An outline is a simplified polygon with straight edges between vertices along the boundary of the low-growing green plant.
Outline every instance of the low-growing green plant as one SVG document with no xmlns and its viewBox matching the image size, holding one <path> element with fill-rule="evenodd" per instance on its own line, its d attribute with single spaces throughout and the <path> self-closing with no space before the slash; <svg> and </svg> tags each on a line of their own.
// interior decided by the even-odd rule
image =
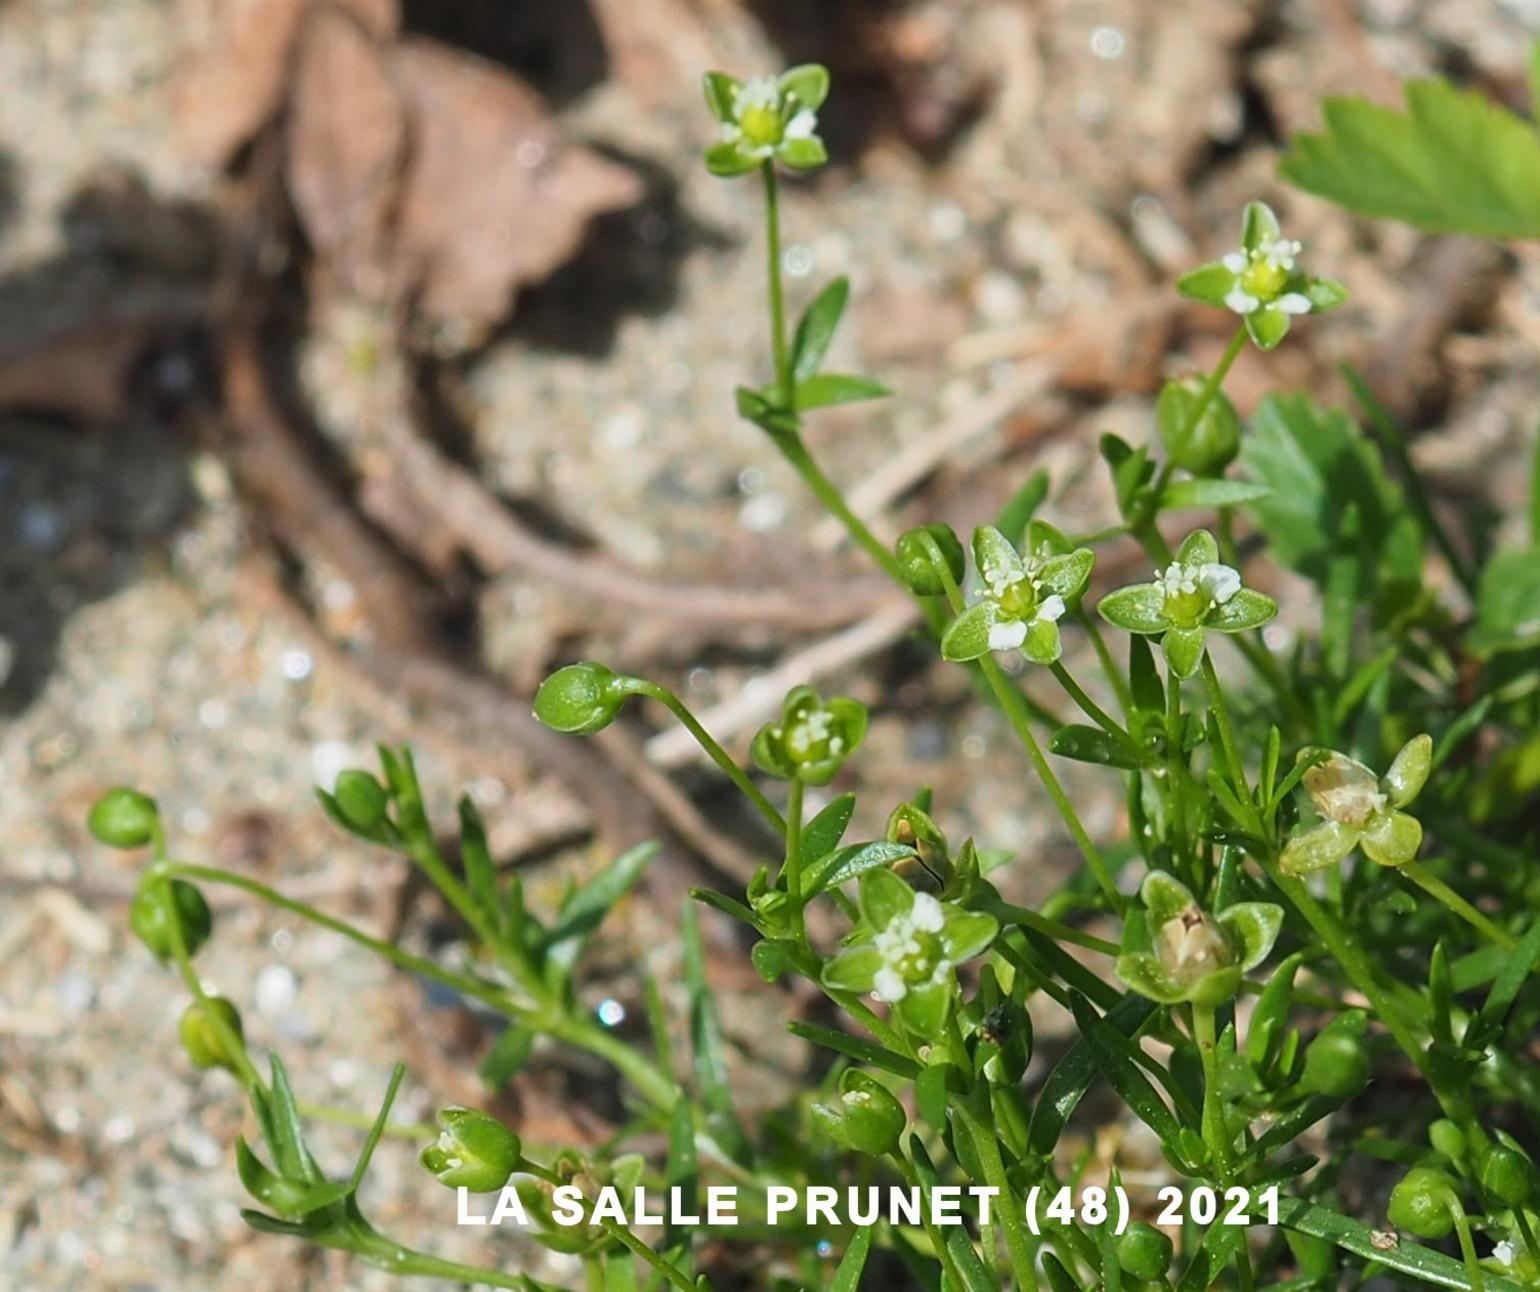
<svg viewBox="0 0 1540 1292">
<path fill-rule="evenodd" d="M 763 185 L 767 232 L 769 378 L 737 390 L 737 403 L 875 563 L 914 598 L 939 657 L 969 671 L 1014 734 L 1084 865 L 1037 910 L 1012 904 L 995 881 L 1012 856 L 945 833 L 929 791 L 893 808 L 884 838 L 846 841 L 854 795 L 809 803 L 861 749 L 867 709 L 799 685 L 752 742 L 753 777 L 662 684 L 583 661 L 552 673 L 534 701 L 543 723 L 579 737 L 603 729 L 631 699 L 658 701 L 685 725 L 773 831 L 777 851 L 742 893 L 697 890 L 696 903 L 753 931 L 752 965 L 766 983 L 797 978 L 825 997 L 845 1025 L 790 1024 L 824 1059 L 814 1084 L 751 1118 L 736 1097 L 693 905 L 681 925 L 691 1054 L 675 1054 L 657 984 L 644 977 L 651 1039 L 632 1045 L 582 1003 L 583 954 L 607 914 L 644 873 L 651 848 L 625 853 L 542 915 L 528 908 L 518 876 L 498 873 L 472 801 L 460 801 L 458 869 L 440 849 L 409 750 L 380 749 L 381 775 L 351 769 L 320 800 L 338 827 L 418 865 L 464 923 L 471 954 L 455 968 L 415 955 L 233 871 L 173 860 L 152 799 L 118 788 L 93 808 L 89 826 L 104 844 L 154 849 L 131 914 L 139 939 L 178 970 L 192 999 L 180 1033 L 193 1064 L 228 1069 L 245 1089 L 261 1143 L 235 1145 L 255 1228 L 347 1251 L 390 1271 L 526 1290 L 544 1287 L 525 1271 L 463 1267 L 398 1245 L 363 1218 L 357 1192 L 389 1117 L 398 1069 L 352 1171 L 330 1174 L 309 1150 L 297 1099 L 277 1052 L 259 1069 L 234 1003 L 206 992 L 193 963 L 212 926 L 200 886 L 233 885 L 497 1012 L 507 1023 L 481 1070 L 491 1088 L 510 1082 L 541 1040 L 588 1051 L 614 1067 L 632 1116 L 615 1140 L 589 1152 L 529 1144 L 481 1111 L 448 1107 L 421 1163 L 447 1187 L 492 1193 L 542 1244 L 579 1260 L 589 1289 L 711 1288 L 719 1242 L 754 1244 L 769 1252 L 765 1288 L 1152 1289 L 1359 1287 L 1378 1274 L 1457 1289 L 1540 1287 L 1533 1138 L 1540 1121 L 1532 1035 L 1540 1013 L 1536 790 L 1540 790 L 1540 487 L 1532 498 L 1529 546 L 1490 556 L 1486 534 L 1446 532 L 1390 418 L 1357 382 L 1368 426 L 1303 394 L 1275 394 L 1243 421 L 1222 388 L 1245 346 L 1268 350 L 1347 296 L 1339 282 L 1313 275 L 1267 205 L 1247 206 L 1237 249 L 1181 278 L 1178 289 L 1237 318 L 1217 368 L 1167 383 L 1147 443 L 1101 439 L 1121 516 L 1115 526 L 1069 535 L 1034 514 L 1050 490 L 1039 472 L 966 544 L 944 524 L 921 524 L 888 545 L 857 516 L 809 451 L 803 430 L 819 409 L 886 395 L 879 382 L 823 367 L 849 295 L 845 279 L 828 284 L 791 325 L 782 280 L 777 165 L 808 170 L 826 160 L 816 117 L 830 86 L 821 67 L 745 82 L 712 72 L 704 88 L 721 136 L 705 153 L 713 173 Z M 1447 89 L 1414 89 L 1411 125 L 1336 107 L 1329 141 L 1306 144 L 1287 172 L 1332 193 L 1362 144 L 1392 154 L 1405 131 L 1455 131 L 1477 108 Z M 1101 1083 L 1154 1138 L 1169 1170 L 1158 1192 L 1071 1132 L 1077 1107 Z M 777 1199 L 814 1186 L 911 1189 L 921 1205 L 848 1222 L 812 1208 L 777 1223 Z M 1096 765 L 1126 800 L 1128 831 L 1097 839 L 1054 769 L 1060 758 Z M 1132 539 L 1155 570 L 1153 580 L 1096 592 L 1098 549 Z M 1271 636 L 1273 567 L 1291 569 L 1312 591 L 1297 637 Z M 1354 174 L 1366 210 L 1396 214 L 1413 173 L 1390 163 Z M 1030 1006 L 1061 1013 L 1078 1039 L 1035 1062 Z M 679 1204 L 648 1226 L 605 1201 L 644 1187 Z M 738 1222 L 701 1210 L 709 1181 L 740 1188 Z M 1072 673 L 1065 641 L 1085 641 L 1099 679 Z M 1204 512 L 1173 550 L 1158 520 Z"/>
</svg>

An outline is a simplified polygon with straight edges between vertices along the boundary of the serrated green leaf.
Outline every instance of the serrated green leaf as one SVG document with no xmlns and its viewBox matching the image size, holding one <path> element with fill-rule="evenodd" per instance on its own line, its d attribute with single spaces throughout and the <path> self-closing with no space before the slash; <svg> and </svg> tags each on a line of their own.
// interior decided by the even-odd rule
<svg viewBox="0 0 1540 1292">
<path fill-rule="evenodd" d="M 1295 185 L 1365 215 L 1404 221 L 1429 231 L 1515 239 L 1540 238 L 1540 138 L 1530 123 L 1476 92 L 1458 89 L 1443 80 L 1420 80 L 1405 85 L 1406 110 L 1401 112 L 1361 99 L 1328 98 L 1323 106 L 1324 130 L 1319 134 L 1297 134 L 1280 165 L 1281 176 Z"/>
</svg>

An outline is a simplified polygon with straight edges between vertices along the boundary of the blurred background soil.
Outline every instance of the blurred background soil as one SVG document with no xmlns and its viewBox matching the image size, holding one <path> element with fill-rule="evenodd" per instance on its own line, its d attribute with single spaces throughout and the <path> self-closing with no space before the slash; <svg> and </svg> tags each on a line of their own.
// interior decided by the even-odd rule
<svg viewBox="0 0 1540 1292">
<path fill-rule="evenodd" d="M 1442 71 L 1519 105 L 1535 0 L 1036 0 L 8 0 L 0 6 L 0 991 L 0 1286 L 19 1289 L 366 1289 L 387 1279 L 246 1230 L 230 1147 L 243 1118 L 228 1079 L 192 1073 L 174 1038 L 184 993 L 125 932 L 138 865 L 89 842 L 81 820 L 101 789 L 126 780 L 160 797 L 179 856 L 233 866 L 438 956 L 459 955 L 459 931 L 392 860 L 336 835 L 310 795 L 381 740 L 412 741 L 441 820 L 466 785 L 488 816 L 498 858 L 525 871 L 535 905 L 636 838 L 662 837 L 665 852 L 595 953 L 588 995 L 623 1032 L 639 1023 L 637 956 L 676 994 L 678 908 L 689 883 L 742 883 L 766 842 L 656 714 L 641 710 L 593 745 L 556 739 L 532 726 L 526 698 L 549 667 L 588 655 L 674 684 L 738 754 L 787 684 L 812 678 L 874 707 L 869 747 L 836 785 L 863 793 L 855 832 L 876 833 L 893 803 L 929 783 L 946 830 L 1020 855 L 1004 883 L 1025 901 L 1049 892 L 1073 864 L 1073 848 L 1013 753 L 1004 724 L 914 640 L 905 607 L 844 546 L 766 440 L 733 415 L 732 386 L 763 379 L 766 344 L 757 186 L 711 179 L 697 160 L 711 133 L 696 82 L 711 65 L 746 74 L 816 58 L 835 72 L 823 129 L 835 164 L 787 187 L 785 267 L 796 303 L 836 273 L 852 278 L 853 305 L 834 365 L 889 381 L 897 399 L 815 418 L 812 447 L 884 535 L 921 520 L 984 521 L 1037 466 L 1052 472 L 1049 518 L 1083 533 L 1115 518 L 1093 445 L 1103 429 L 1143 441 L 1161 378 L 1214 363 L 1230 322 L 1179 302 L 1171 280 L 1231 246 L 1244 200 L 1273 199 L 1317 269 L 1351 285 L 1351 305 L 1237 367 L 1230 389 L 1244 411 L 1275 383 L 1342 398 L 1334 363 L 1350 357 L 1413 428 L 1443 505 L 1513 507 L 1524 487 L 1513 455 L 1532 427 L 1540 277 L 1532 260 L 1363 224 L 1275 184 L 1276 150 L 1330 92 L 1394 99 L 1398 77 Z M 220 920 L 200 970 L 241 1004 L 256 1043 L 280 1045 L 308 1102 L 369 1111 L 398 1057 L 410 1065 L 402 1116 L 486 1097 L 470 1073 L 490 1038 L 481 1020 L 327 935 L 214 893 Z M 504 1234 L 453 1230 L 453 1196 L 425 1183 L 409 1144 L 387 1143 L 365 1193 L 366 1209 L 397 1236 L 464 1259 L 513 1261 L 560 1285 L 576 1272 Z M 780 1025 L 811 1002 L 761 985 L 731 934 L 707 917 L 746 1103 L 772 1104 L 807 1061 Z M 542 1053 L 498 1104 L 534 1143 L 597 1142 L 617 1115 L 609 1079 L 572 1055 Z M 1116 838 L 1124 822 L 1103 778 L 1066 767 L 1095 835 Z M 1135 552 L 1109 548 L 1097 577 L 1108 586 L 1143 568 Z M 1261 570 L 1286 603 L 1279 644 L 1313 612 Z M 357 1145 L 354 1131 L 319 1132 L 334 1169 Z"/>
</svg>

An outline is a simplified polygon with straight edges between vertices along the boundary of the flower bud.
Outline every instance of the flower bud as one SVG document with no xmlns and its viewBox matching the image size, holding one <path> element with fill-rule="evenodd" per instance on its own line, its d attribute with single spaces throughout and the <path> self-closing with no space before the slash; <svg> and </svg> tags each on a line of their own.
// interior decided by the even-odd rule
<svg viewBox="0 0 1540 1292">
<path fill-rule="evenodd" d="M 886 1155 L 896 1148 L 907 1123 L 905 1112 L 896 1097 L 883 1085 L 867 1074 L 857 1069 L 847 1069 L 840 1079 L 840 1100 L 845 1135 L 852 1148 L 876 1157 Z"/>
<path fill-rule="evenodd" d="M 386 790 L 371 773 L 358 769 L 345 769 L 337 775 L 333 796 L 338 812 L 346 824 L 361 834 L 370 835 L 376 833 L 385 822 L 389 801 Z"/>
<path fill-rule="evenodd" d="M 208 939 L 212 930 L 212 913 L 201 892 L 193 885 L 181 880 L 170 880 L 170 897 L 167 901 L 167 882 L 148 876 L 140 884 L 130 907 L 130 926 L 137 937 L 163 964 L 174 957 L 173 919 L 180 930 L 182 943 L 188 956 L 194 955 Z"/>
<path fill-rule="evenodd" d="M 539 721 L 557 731 L 569 734 L 592 734 L 606 727 L 615 719 L 626 697 L 619 678 L 605 666 L 591 662 L 582 662 L 561 668 L 546 678 L 539 688 L 534 703 L 534 714 Z"/>
<path fill-rule="evenodd" d="M 158 823 L 158 810 L 154 799 L 129 787 L 119 786 L 106 792 L 93 804 L 88 817 L 88 827 L 92 835 L 100 842 L 111 847 L 129 849 L 145 846 L 153 841 Z"/>
<path fill-rule="evenodd" d="M 905 586 L 914 594 L 932 596 L 946 594 L 946 584 L 932 557 L 931 545 L 925 541 L 927 535 L 933 541 L 951 576 L 954 585 L 961 585 L 965 571 L 965 556 L 963 546 L 951 527 L 940 522 L 910 529 L 900 536 L 895 545 L 895 552 Z"/>
<path fill-rule="evenodd" d="M 1533 1190 L 1532 1166 L 1521 1152 L 1501 1144 L 1490 1144 L 1478 1158 L 1477 1175 L 1483 1191 L 1505 1206 L 1516 1207 L 1527 1201 Z"/>
<path fill-rule="evenodd" d="M 244 1039 L 241 1017 L 235 1006 L 224 997 L 210 996 L 206 1003 L 192 1002 L 183 1013 L 179 1026 L 181 1042 L 191 1061 L 200 1069 L 222 1067 L 234 1073 L 239 1071 L 237 1059 L 205 1011 L 214 1010 L 239 1042 Z"/>
<path fill-rule="evenodd" d="M 480 1111 L 461 1107 L 450 1107 L 440 1111 L 437 1118 L 442 1131 L 437 1141 L 422 1150 L 419 1161 L 448 1188 L 464 1187 L 476 1192 L 492 1192 L 502 1188 L 522 1161 L 520 1139 L 499 1121 Z"/>
<path fill-rule="evenodd" d="M 1357 1094 L 1367 1085 L 1370 1075 L 1370 1064 L 1361 1039 L 1364 1028 L 1364 1016 L 1360 1011 L 1345 1013 L 1324 1029 L 1306 1048 L 1302 1084 L 1306 1090 L 1336 1099 L 1347 1099 Z"/>
<path fill-rule="evenodd" d="M 1452 1161 L 1457 1161 L 1466 1155 L 1467 1141 L 1464 1133 L 1456 1123 L 1446 1118 L 1436 1119 L 1429 1127 L 1428 1136 L 1430 1144 L 1436 1151 Z"/>
<path fill-rule="evenodd" d="M 1457 1201 L 1451 1179 L 1441 1172 L 1427 1167 L 1415 1167 L 1392 1190 L 1387 1210 L 1387 1216 L 1391 1224 L 1424 1239 L 1435 1240 L 1445 1238 L 1454 1228 L 1454 1216 L 1451 1204 Z"/>
<path fill-rule="evenodd" d="M 1167 1274 L 1173 1255 L 1173 1243 L 1169 1236 L 1155 1226 L 1143 1221 L 1133 1221 L 1117 1242 L 1116 1253 L 1120 1268 L 1134 1278 L 1143 1282 L 1156 1282 Z"/>
<path fill-rule="evenodd" d="M 1172 461 L 1197 476 L 1217 476 L 1233 461 L 1240 449 L 1240 425 L 1234 407 L 1222 392 L 1215 392 L 1195 425 L 1191 418 L 1203 396 L 1206 379 L 1198 377 L 1166 381 L 1157 402 L 1157 423 L 1161 439 Z"/>
</svg>

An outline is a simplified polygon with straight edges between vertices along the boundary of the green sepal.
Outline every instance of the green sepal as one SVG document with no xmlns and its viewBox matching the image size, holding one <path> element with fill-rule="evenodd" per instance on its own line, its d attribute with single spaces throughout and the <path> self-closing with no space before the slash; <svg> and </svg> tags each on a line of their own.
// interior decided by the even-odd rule
<svg viewBox="0 0 1540 1292">
<path fill-rule="evenodd" d="M 1098 613 L 1109 623 L 1128 632 L 1150 635 L 1165 632 L 1171 626 L 1164 610 L 1164 595 L 1161 587 L 1155 584 L 1138 584 L 1119 589 L 1102 598 L 1097 607 Z"/>
<path fill-rule="evenodd" d="M 1185 679 L 1193 676 L 1199 671 L 1205 648 L 1205 635 L 1203 627 L 1190 628 L 1170 628 L 1161 639 L 1162 653 L 1173 672 L 1179 677 Z"/>
</svg>

